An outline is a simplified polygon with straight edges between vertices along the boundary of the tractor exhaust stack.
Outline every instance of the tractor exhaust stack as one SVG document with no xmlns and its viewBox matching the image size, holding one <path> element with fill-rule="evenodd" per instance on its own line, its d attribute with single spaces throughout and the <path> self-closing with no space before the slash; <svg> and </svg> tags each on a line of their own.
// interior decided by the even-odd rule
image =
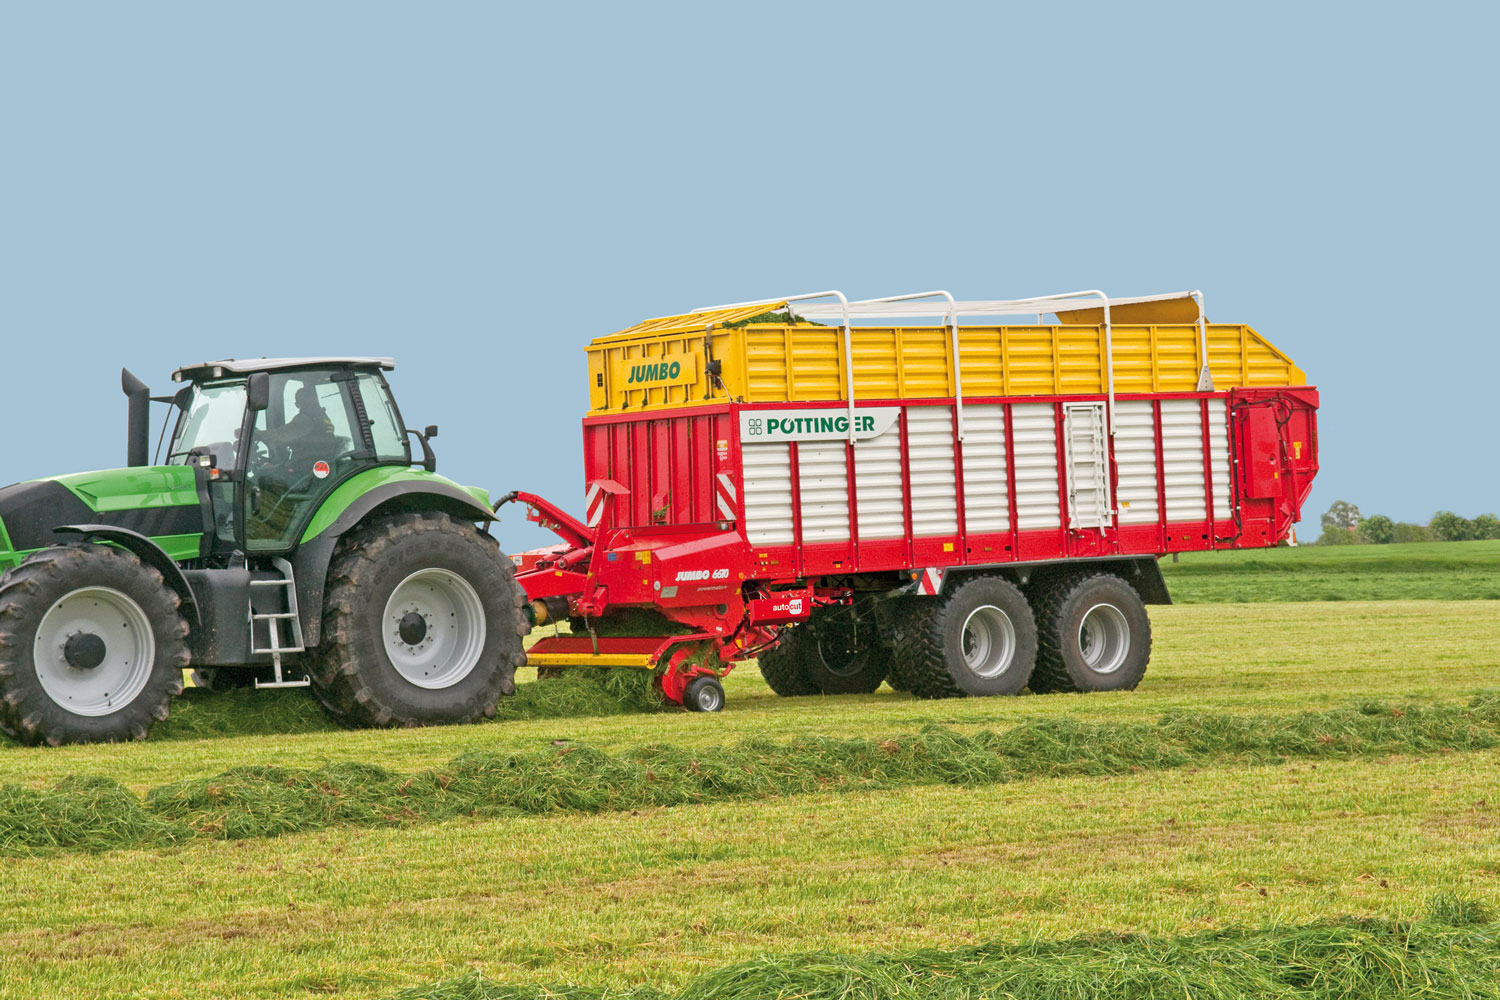
<svg viewBox="0 0 1500 1000">
<path fill-rule="evenodd" d="M 128 400 L 127 443 L 127 465 L 133 467 L 149 465 L 149 422 L 150 392 L 149 387 L 127 369 L 122 368 L 121 377 L 122 389 Z"/>
</svg>

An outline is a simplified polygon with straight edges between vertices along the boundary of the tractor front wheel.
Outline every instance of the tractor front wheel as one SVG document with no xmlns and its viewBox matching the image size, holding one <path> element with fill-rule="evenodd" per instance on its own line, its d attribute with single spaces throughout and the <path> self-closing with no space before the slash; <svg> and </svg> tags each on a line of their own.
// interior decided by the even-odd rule
<svg viewBox="0 0 1500 1000">
<path fill-rule="evenodd" d="M 513 564 L 501 554 L 494 540 L 470 524 L 436 512 L 386 516 L 355 530 L 344 540 L 330 570 L 322 641 L 313 658 L 312 681 L 319 700 L 337 720 L 352 725 L 383 727 L 474 722 L 493 715 L 499 698 L 514 691 L 514 671 L 526 662 L 522 639 L 530 627 L 521 610 L 525 594 L 515 581 Z"/>
<path fill-rule="evenodd" d="M 92 543 L 43 549 L 29 556 L 0 580 L 0 728 L 26 743 L 60 744 L 144 739 L 153 724 L 167 718 L 171 699 L 183 690 L 182 673 L 189 663 L 188 626 L 179 611 L 180 597 L 166 585 L 160 572 L 125 549 Z"/>
</svg>

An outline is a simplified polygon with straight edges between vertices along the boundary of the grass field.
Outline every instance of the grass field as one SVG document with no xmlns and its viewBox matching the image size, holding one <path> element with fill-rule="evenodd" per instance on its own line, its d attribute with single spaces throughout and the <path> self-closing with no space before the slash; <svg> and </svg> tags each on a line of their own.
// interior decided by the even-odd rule
<svg viewBox="0 0 1500 1000">
<path fill-rule="evenodd" d="M 1278 551 L 1209 565 L 1207 555 L 1168 568 L 1175 592 L 1206 603 L 1235 585 L 1269 593 L 1302 579 L 1286 562 L 1345 582 L 1344 601 L 1192 604 L 1152 609 L 1156 648 L 1145 683 L 1131 694 L 923 702 L 886 690 L 859 698 L 775 699 L 750 667 L 730 675 L 728 709 L 715 717 L 663 712 L 521 718 L 464 728 L 379 732 L 331 731 L 294 691 L 257 704 L 189 699 L 165 737 L 134 745 L 32 749 L 0 745 L 0 922 L 0 997 L 367 997 L 675 996 L 792 997 L 1496 996 L 1500 923 L 1500 601 L 1451 592 L 1434 560 L 1464 561 L 1477 578 L 1495 578 L 1500 547 L 1476 545 Z M 126 848 L 16 836 L 24 808 L 41 809 L 33 826 L 60 832 L 136 810 L 153 824 Z M 282 836 L 263 834 L 292 808 L 305 810 Z M 1394 586 L 1400 577 L 1403 600 L 1353 600 Z M 537 994 L 524 984 L 572 984 Z"/>
<path fill-rule="evenodd" d="M 1161 561 L 1174 599 L 1178 603 L 1437 599 L 1441 600 L 1500 599 L 1500 540 L 1461 542 L 1290 548 L 1182 554 L 1180 562 Z"/>
</svg>

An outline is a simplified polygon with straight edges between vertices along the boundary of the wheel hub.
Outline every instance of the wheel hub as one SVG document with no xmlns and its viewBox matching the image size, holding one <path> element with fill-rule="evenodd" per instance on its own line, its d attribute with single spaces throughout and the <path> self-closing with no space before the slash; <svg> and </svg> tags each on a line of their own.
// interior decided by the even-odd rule
<svg viewBox="0 0 1500 1000">
<path fill-rule="evenodd" d="M 398 632 L 402 641 L 408 645 L 415 646 L 423 641 L 427 633 L 427 619 L 415 610 L 407 613 L 402 617 L 398 626 Z"/>
<path fill-rule="evenodd" d="M 1101 603 L 1089 609 L 1080 622 L 1079 637 L 1080 651 L 1085 662 L 1091 669 L 1101 674 L 1112 673 L 1120 668 L 1129 656 L 1131 645 L 1131 632 L 1129 622 L 1118 608 L 1111 604 Z"/>
<path fill-rule="evenodd" d="M 106 658 L 107 650 L 104 640 L 99 636 L 91 632 L 80 631 L 68 637 L 63 646 L 64 659 L 68 665 L 77 669 L 92 670 L 100 666 Z"/>
<path fill-rule="evenodd" d="M 133 702 L 146 686 L 153 671 L 156 649 L 152 625 L 145 611 L 133 597 L 113 588 L 89 586 L 73 590 L 56 601 L 38 621 L 32 652 L 38 682 L 49 698 L 75 715 L 97 717 L 110 714 Z"/>
<path fill-rule="evenodd" d="M 966 667 L 979 677 L 989 679 L 1005 673 L 1013 663 L 1017 646 L 1015 626 L 1008 615 L 1001 609 L 992 605 L 984 605 L 974 610 L 965 622 L 961 638 L 961 651 Z"/>
<path fill-rule="evenodd" d="M 431 690 L 447 688 L 465 679 L 479 663 L 485 643 L 486 626 L 484 605 L 472 585 L 456 573 L 436 567 L 417 571 L 398 584 L 387 600 L 385 612 L 385 653 L 400 678 L 416 686 Z"/>
</svg>

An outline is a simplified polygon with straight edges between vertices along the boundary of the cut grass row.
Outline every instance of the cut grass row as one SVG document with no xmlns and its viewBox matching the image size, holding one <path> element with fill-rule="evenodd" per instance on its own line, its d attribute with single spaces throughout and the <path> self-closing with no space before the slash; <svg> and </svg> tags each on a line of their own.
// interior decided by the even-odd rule
<svg viewBox="0 0 1500 1000">
<path fill-rule="evenodd" d="M 0 860 L 0 999 L 75 996 L 306 998 L 331 993 L 363 1000 L 477 971 L 496 983 L 578 983 L 619 990 L 644 982 L 670 993 L 696 977 L 768 955 L 887 953 L 1129 932 L 1161 938 L 1239 926 L 1289 927 L 1340 914 L 1394 920 L 1419 919 L 1435 892 L 1500 903 L 1500 806 L 1494 794 L 1499 751 L 1463 753 L 1030 780 L 1023 784 L 900 788 L 854 795 L 839 792 L 627 812 L 463 819 L 441 824 L 331 831 L 232 842 L 198 841 L 163 849 L 41 855 Z"/>
<path fill-rule="evenodd" d="M 1349 919 L 1253 930 L 1236 929 L 1162 939 L 1139 936 L 1086 936 L 1060 941 L 855 956 L 830 953 L 765 957 L 702 974 L 670 994 L 649 986 L 621 990 L 578 986 L 516 986 L 492 982 L 474 974 L 401 992 L 391 1000 L 858 1000 L 952 1000 L 1001 996 L 1010 1000 L 1155 1000 L 1170 997 L 1212 997 L 1216 1000 L 1413 998 L 1467 1000 L 1500 995 L 1500 930 L 1486 905 L 1445 894 L 1435 897 L 1425 920 L 1414 923 Z"/>
<path fill-rule="evenodd" d="M 783 743 L 762 738 L 710 748 L 646 744 L 615 753 L 571 742 L 517 753 L 467 753 L 436 769 L 408 773 L 349 762 L 313 767 L 254 766 L 152 788 L 142 799 L 108 777 L 69 777 L 47 790 L 0 785 L 0 854 L 65 849 L 92 851 L 168 845 L 198 838 L 234 840 L 280 836 L 342 826 L 365 827 L 439 822 L 459 817 L 617 811 L 805 794 L 832 789 L 865 790 L 940 784 L 971 787 L 1066 775 L 1105 776 L 1197 766 L 1262 764 L 1287 760 L 1339 760 L 1396 754 L 1473 751 L 1500 747 L 1500 695 L 1485 695 L 1464 706 L 1366 703 L 1354 708 L 1288 716 L 1172 715 L 1154 724 L 1046 719 L 1026 722 L 1007 730 L 966 733 L 934 726 L 886 739 L 801 737 Z"/>
<path fill-rule="evenodd" d="M 178 779 L 209 776 L 231 768 L 275 761 L 300 763 L 356 761 L 402 771 L 437 766 L 465 752 L 527 750 L 561 737 L 613 750 L 656 739 L 680 746 L 712 746 L 773 732 L 780 738 L 819 734 L 880 739 L 913 732 L 932 722 L 960 730 L 1006 727 L 1032 717 L 1145 722 L 1173 712 L 1281 714 L 1350 704 L 1353 699 L 1449 701 L 1500 685 L 1500 604 L 1495 601 L 1354 603 L 1154 607 L 1155 651 L 1143 685 L 1133 693 L 923 701 L 885 689 L 868 696 L 777 698 L 750 665 L 742 666 L 727 678 L 727 710 L 709 716 L 673 710 L 644 717 L 597 703 L 564 716 L 508 717 L 500 724 L 408 730 L 328 732 L 322 713 L 304 692 L 249 692 L 224 697 L 209 693 L 188 699 L 167 726 L 182 724 L 181 739 L 151 739 L 143 743 L 43 748 L 0 746 L 0 780 L 41 788 L 75 774 L 107 774 L 138 792 Z M 310 728 L 285 735 L 233 736 L 258 711 L 269 712 L 278 704 Z M 524 683 L 522 694 L 541 686 Z"/>
<path fill-rule="evenodd" d="M 1317 546 L 1182 554 L 1178 563 L 1165 558 L 1161 564 L 1175 602 L 1184 603 L 1424 600 L 1500 600 L 1500 540 L 1469 542 L 1342 546 Z"/>
</svg>

